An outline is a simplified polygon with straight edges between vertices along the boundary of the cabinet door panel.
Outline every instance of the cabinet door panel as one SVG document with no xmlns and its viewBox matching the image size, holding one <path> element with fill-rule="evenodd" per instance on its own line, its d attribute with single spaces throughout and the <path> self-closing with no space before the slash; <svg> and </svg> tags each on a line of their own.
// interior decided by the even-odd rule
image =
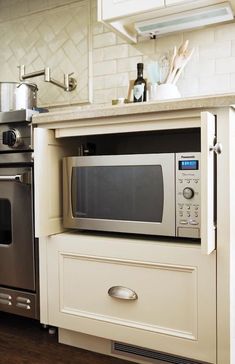
<svg viewBox="0 0 235 364">
<path fill-rule="evenodd" d="M 99 4 L 98 5 L 101 9 L 101 16 L 103 20 L 122 17 L 135 14 L 142 12 L 156 9 L 164 6 L 164 0 L 147 0 L 143 1 L 137 0 L 100 0 Z"/>
<path fill-rule="evenodd" d="M 49 259 L 48 263 L 49 275 L 48 285 L 52 288 L 49 292 L 49 324 L 63 328 L 88 334 L 174 354 L 208 362 L 215 363 L 216 343 L 216 253 L 206 256 L 201 254 L 200 246 L 188 246 L 169 244 L 154 244 L 148 241 L 91 236 L 79 234 L 60 234 L 49 239 L 48 247 Z M 127 288 L 135 292 L 138 298 L 131 300 L 113 297 L 108 294 L 110 288 L 117 286 Z"/>
<path fill-rule="evenodd" d="M 181 4 L 185 4 L 187 5 L 189 3 L 195 2 L 195 0 L 165 0 L 166 7 L 167 6 Z"/>
</svg>

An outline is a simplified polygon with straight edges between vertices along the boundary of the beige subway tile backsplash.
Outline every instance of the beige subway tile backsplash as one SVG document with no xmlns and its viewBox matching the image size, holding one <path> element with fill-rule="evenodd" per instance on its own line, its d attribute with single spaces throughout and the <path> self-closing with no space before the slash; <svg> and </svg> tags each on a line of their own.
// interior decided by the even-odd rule
<svg viewBox="0 0 235 364">
<path fill-rule="evenodd" d="M 52 104 L 74 104 L 88 101 L 92 93 L 94 102 L 110 104 L 112 99 L 119 97 L 127 97 L 129 81 L 136 78 L 136 64 L 144 61 L 144 77 L 147 77 L 147 63 L 153 60 L 161 61 L 164 56 L 169 56 L 175 46 L 179 47 L 188 38 L 190 48 L 194 47 L 195 51 L 191 59 L 185 68 L 177 84 L 182 97 L 214 94 L 235 91 L 235 23 L 228 23 L 190 31 L 170 34 L 154 40 L 147 40 L 134 44 L 130 44 L 103 24 L 97 21 L 97 0 L 44 0 L 40 1 L 24 0 L 0 0 L 0 81 L 18 81 L 18 72 L 17 65 L 25 63 L 27 72 L 38 70 L 47 66 L 51 67 L 53 77 L 63 81 L 63 74 L 73 72 L 78 81 L 78 88 L 73 92 L 67 93 L 53 85 L 44 84 L 43 77 L 30 80 L 37 83 L 39 87 L 39 103 L 41 107 Z"/>
</svg>

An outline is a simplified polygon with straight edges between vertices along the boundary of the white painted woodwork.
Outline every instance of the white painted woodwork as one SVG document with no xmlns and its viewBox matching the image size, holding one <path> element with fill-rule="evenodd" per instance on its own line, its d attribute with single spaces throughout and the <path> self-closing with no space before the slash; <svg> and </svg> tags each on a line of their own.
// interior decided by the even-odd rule
<svg viewBox="0 0 235 364">
<path fill-rule="evenodd" d="M 135 0 L 99 0 L 98 3 L 98 8 L 99 6 L 101 12 L 101 16 L 103 20 L 124 17 L 130 15 L 147 11 L 153 10 L 157 8 L 164 7 L 164 0 L 147 0 L 143 1 Z"/>
<path fill-rule="evenodd" d="M 216 351 L 216 253 L 207 256 L 201 255 L 200 246 L 191 244 L 179 244 L 173 243 L 100 236 L 76 234 L 62 234 L 50 237 L 48 241 L 48 285 L 50 289 L 48 294 L 49 304 L 49 324 L 76 331 L 146 347 L 157 350 L 215 363 Z M 112 298 L 108 295 L 108 288 L 118 285 L 133 289 L 139 297 L 136 301 L 128 301 Z"/>
<path fill-rule="evenodd" d="M 219 0 L 154 0 L 113 0 L 98 0 L 98 20 L 104 23 L 108 27 L 126 40 L 132 43 L 138 43 L 138 36 L 135 27 L 135 23 L 156 18 L 158 18 L 169 15 L 177 14 L 199 8 L 217 4 L 223 2 Z M 233 11 L 235 10 L 235 6 L 234 1 L 230 1 Z M 149 40 L 149 37 L 145 38 Z"/>
<path fill-rule="evenodd" d="M 35 167 L 34 171 L 35 175 L 35 237 L 43 237 L 63 231 L 62 222 L 62 158 L 67 155 L 71 155 L 72 151 L 72 143 L 62 143 L 60 139 L 55 139 L 54 130 L 50 130 L 43 128 L 35 128 L 34 133 L 34 157 Z"/>
<path fill-rule="evenodd" d="M 182 3 L 186 4 L 191 2 L 195 2 L 197 0 L 165 0 L 165 5 L 168 6 L 175 5 L 184 4 Z"/>
<path fill-rule="evenodd" d="M 233 108 L 228 108 L 224 109 L 219 109 L 217 113 L 217 141 L 221 143 L 223 147 L 222 153 L 217 156 L 217 250 L 217 306 L 218 350 L 218 364 L 222 364 L 226 363 L 231 364 L 235 363 L 235 270 L 235 215 L 235 191 L 234 187 L 235 173 L 235 164 L 234 160 L 235 152 L 235 112 Z"/>
<path fill-rule="evenodd" d="M 214 152 L 212 149 L 214 145 L 215 141 L 215 117 L 212 113 L 206 112 L 201 112 L 201 164 L 200 168 L 201 172 L 201 243 L 202 253 L 206 254 L 210 254 L 215 248 L 215 237 L 214 214 Z"/>
</svg>

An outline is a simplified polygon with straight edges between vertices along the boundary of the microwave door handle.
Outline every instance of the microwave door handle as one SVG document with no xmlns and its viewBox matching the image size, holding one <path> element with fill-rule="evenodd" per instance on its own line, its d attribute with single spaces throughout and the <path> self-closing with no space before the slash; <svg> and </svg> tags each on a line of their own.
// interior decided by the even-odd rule
<svg viewBox="0 0 235 364">
<path fill-rule="evenodd" d="M 214 211 L 215 206 L 214 203 L 214 155 L 215 149 L 214 145 L 215 141 L 215 116 L 208 112 L 202 112 L 201 115 L 201 246 L 202 254 L 210 255 L 215 249 L 215 234 Z"/>
</svg>

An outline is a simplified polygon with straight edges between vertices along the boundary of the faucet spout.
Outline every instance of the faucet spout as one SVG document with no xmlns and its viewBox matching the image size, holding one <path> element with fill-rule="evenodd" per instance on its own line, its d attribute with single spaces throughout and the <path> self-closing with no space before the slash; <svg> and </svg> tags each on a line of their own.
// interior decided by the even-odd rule
<svg viewBox="0 0 235 364">
<path fill-rule="evenodd" d="M 64 76 L 64 83 L 61 82 L 56 80 L 51 77 L 51 71 L 49 67 L 47 67 L 42 70 L 37 71 L 25 74 L 25 65 L 20 65 L 19 67 L 18 65 L 19 71 L 19 77 L 20 81 L 24 81 L 24 80 L 29 78 L 36 77 L 44 75 L 44 80 L 45 82 L 49 82 L 61 88 L 65 91 L 69 92 L 74 90 L 77 86 L 77 82 L 75 78 L 69 77 L 74 73 L 66 74 Z"/>
</svg>

